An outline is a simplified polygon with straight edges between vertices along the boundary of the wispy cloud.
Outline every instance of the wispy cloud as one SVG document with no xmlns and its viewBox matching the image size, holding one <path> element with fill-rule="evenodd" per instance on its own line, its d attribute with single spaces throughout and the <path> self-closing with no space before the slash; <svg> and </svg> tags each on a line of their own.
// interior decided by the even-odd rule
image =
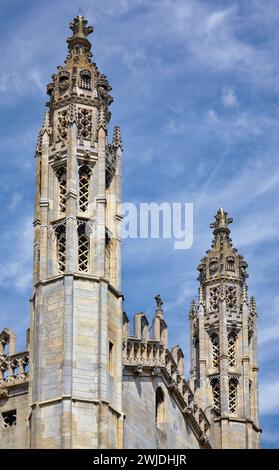
<svg viewBox="0 0 279 470">
<path fill-rule="evenodd" d="M 3 288 L 8 288 L 12 286 L 19 293 L 30 291 L 32 283 L 32 252 L 33 234 L 32 219 L 29 217 L 20 221 L 18 220 L 14 228 L 3 231 L 0 238 L 1 246 L 4 250 L 1 254 L 0 286 Z"/>
<path fill-rule="evenodd" d="M 224 106 L 229 108 L 233 108 L 237 106 L 239 104 L 235 91 L 233 87 L 229 87 L 225 86 L 227 87 L 223 87 L 221 98 L 221 100 Z"/>
</svg>

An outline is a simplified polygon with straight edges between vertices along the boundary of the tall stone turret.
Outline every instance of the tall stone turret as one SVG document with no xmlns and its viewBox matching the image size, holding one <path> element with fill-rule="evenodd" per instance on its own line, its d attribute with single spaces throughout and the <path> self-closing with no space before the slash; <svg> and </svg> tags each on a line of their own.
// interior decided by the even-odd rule
<svg viewBox="0 0 279 470">
<path fill-rule="evenodd" d="M 243 257 L 237 254 L 237 250 L 233 247 L 228 226 L 233 221 L 223 209 L 219 209 L 212 225 L 214 237 L 212 245 L 198 267 L 200 284 L 198 306 L 192 303 L 190 311 L 190 355 L 191 359 L 190 382 L 195 391 L 195 397 L 206 413 L 211 422 L 211 440 L 215 448 L 259 448 L 258 385 L 257 338 L 257 328 L 256 324 L 257 316 L 255 301 L 252 296 L 249 307 L 246 281 L 248 276 L 246 270 L 248 266 Z"/>
<path fill-rule="evenodd" d="M 68 53 L 64 66 L 59 66 L 47 88 L 50 99 L 36 149 L 36 193 L 34 231 L 34 287 L 31 305 L 31 391 L 30 395 L 31 417 L 31 447 L 82 448 L 122 447 L 122 303 L 120 269 L 120 236 L 121 158 L 122 145 L 119 126 L 115 128 L 112 143 L 108 142 L 107 131 L 110 118 L 109 106 L 113 100 L 110 94 L 111 88 L 106 77 L 100 73 L 92 59 L 91 46 L 88 36 L 93 30 L 82 16 L 77 16 L 70 25 L 72 36 L 68 38 Z"/>
</svg>

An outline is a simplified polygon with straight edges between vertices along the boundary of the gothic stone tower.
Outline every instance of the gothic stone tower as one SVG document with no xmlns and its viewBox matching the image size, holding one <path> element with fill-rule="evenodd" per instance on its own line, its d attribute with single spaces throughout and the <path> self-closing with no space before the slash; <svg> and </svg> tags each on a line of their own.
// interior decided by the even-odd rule
<svg viewBox="0 0 279 470">
<path fill-rule="evenodd" d="M 212 224 L 214 239 L 212 245 L 198 267 L 200 284 L 198 306 L 193 301 L 190 310 L 191 360 L 190 385 L 195 391 L 195 397 L 208 416 L 211 423 L 211 441 L 215 448 L 258 448 L 260 434 L 258 412 L 258 375 L 257 352 L 257 314 L 255 301 L 252 296 L 248 304 L 246 280 L 248 276 L 246 272 L 247 265 L 242 256 L 237 254 L 237 249 L 233 248 L 228 225 L 233 221 L 223 209 L 219 209 Z"/>
<path fill-rule="evenodd" d="M 109 106 L 112 101 L 109 83 L 92 61 L 91 46 L 87 36 L 94 31 L 82 16 L 77 16 L 70 25 L 72 36 L 67 40 L 69 52 L 64 65 L 59 67 L 47 89 L 50 98 L 43 127 L 40 132 L 36 153 L 36 191 L 34 233 L 34 286 L 31 304 L 31 329 L 30 360 L 32 367 L 30 380 L 31 432 L 31 448 L 85 448 L 122 447 L 122 300 L 120 281 L 120 240 L 119 235 L 121 218 L 119 212 L 121 188 L 121 140 L 119 127 L 115 128 L 112 144 L 108 143 L 107 128 L 110 117 Z"/>
</svg>

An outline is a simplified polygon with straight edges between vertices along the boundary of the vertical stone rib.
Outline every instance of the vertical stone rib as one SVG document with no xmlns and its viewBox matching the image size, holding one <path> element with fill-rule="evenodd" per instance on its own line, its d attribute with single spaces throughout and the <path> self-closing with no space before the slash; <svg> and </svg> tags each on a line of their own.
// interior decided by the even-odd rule
<svg viewBox="0 0 279 470">
<path fill-rule="evenodd" d="M 77 206 L 78 184 L 78 179 L 77 156 L 76 157 L 77 149 L 77 126 L 75 120 L 69 124 L 68 130 L 67 153 L 68 151 L 67 160 L 67 183 L 66 206 L 66 272 L 70 272 L 73 273 L 77 271 L 77 217 Z"/>
<path fill-rule="evenodd" d="M 205 339 L 204 318 L 205 310 L 202 298 L 200 299 L 199 306 L 198 314 L 199 320 L 199 363 L 200 395 L 200 405 L 204 410 L 206 406 L 206 365 L 207 363 L 205 347 Z M 200 289 L 200 297 L 202 297 L 201 295 L 202 287 Z"/>
<path fill-rule="evenodd" d="M 98 264 L 97 268 L 99 276 L 104 276 L 105 264 L 105 231 L 106 217 L 105 213 L 106 201 L 106 186 L 105 188 L 106 170 L 105 164 L 106 162 L 106 131 L 102 126 L 98 133 L 98 184 L 97 207 L 97 240 Z"/>
<path fill-rule="evenodd" d="M 228 367 L 228 344 L 227 323 L 226 302 L 224 297 L 222 297 L 219 306 L 219 351 L 220 383 L 220 406 L 221 416 L 228 416 L 229 412 L 229 390 Z"/>
<path fill-rule="evenodd" d="M 49 153 L 49 137 L 48 132 L 44 129 L 42 137 L 42 157 L 41 180 L 41 196 L 40 200 L 41 218 L 40 248 L 40 279 L 45 279 L 47 276 L 47 248 L 48 226 L 48 209 L 49 205 L 48 196 L 48 175 Z"/>
<path fill-rule="evenodd" d="M 250 419 L 250 407 L 249 386 L 249 379 L 250 359 L 249 355 L 248 332 L 248 309 L 247 300 L 244 296 L 242 303 L 242 360 L 243 382 L 243 413 L 245 418 Z"/>
</svg>

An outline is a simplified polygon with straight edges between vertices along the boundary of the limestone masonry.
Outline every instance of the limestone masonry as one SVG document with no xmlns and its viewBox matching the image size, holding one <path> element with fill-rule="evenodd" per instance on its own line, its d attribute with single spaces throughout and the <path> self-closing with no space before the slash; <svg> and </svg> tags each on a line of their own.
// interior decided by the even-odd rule
<svg viewBox="0 0 279 470">
<path fill-rule="evenodd" d="M 106 78 L 92 61 L 91 46 L 87 36 L 94 31 L 82 16 L 77 16 L 70 25 L 73 34 L 68 39 L 68 55 L 63 66 L 59 66 L 46 90 L 50 98 L 36 149 L 36 184 L 34 230 L 34 261 L 30 324 L 27 334 L 26 351 L 16 353 L 15 334 L 6 327 L 0 334 L 0 448 L 258 448 L 260 440 L 258 399 L 257 314 L 255 299 L 247 295 L 247 264 L 231 243 L 229 225 L 232 221 L 223 209 L 219 209 L 212 224 L 214 240 L 198 268 L 200 286 L 197 304 L 193 301 L 190 308 L 190 379 L 186 380 L 184 374 L 184 353 L 178 345 L 169 350 L 167 327 L 161 297 L 156 295 L 156 308 L 151 328 L 144 313 L 135 314 L 132 329 L 122 308 L 121 277 L 121 241 L 120 237 L 121 169 L 122 144 L 119 126 L 115 127 L 112 142 L 108 143 L 107 128 L 110 120 L 111 88 Z"/>
</svg>

